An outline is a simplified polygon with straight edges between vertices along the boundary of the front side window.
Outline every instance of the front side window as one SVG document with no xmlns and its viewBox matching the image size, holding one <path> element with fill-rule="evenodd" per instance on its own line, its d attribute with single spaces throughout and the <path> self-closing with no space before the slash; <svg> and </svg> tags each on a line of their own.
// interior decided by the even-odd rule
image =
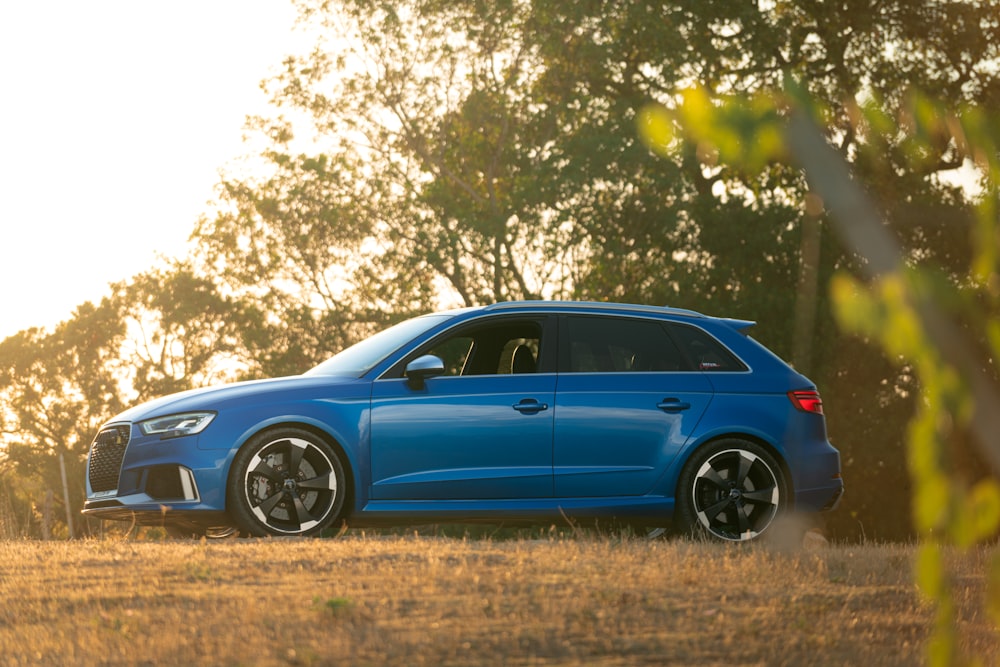
<svg viewBox="0 0 1000 667">
<path fill-rule="evenodd" d="M 538 372 L 542 337 L 542 324 L 536 321 L 505 320 L 469 326 L 435 341 L 419 354 L 432 354 L 444 360 L 445 376 L 500 375 Z"/>
<path fill-rule="evenodd" d="M 567 316 L 560 361 L 560 372 L 582 373 L 659 372 L 692 370 L 690 365 L 674 343 L 660 322 L 652 320 L 582 316 Z"/>
</svg>

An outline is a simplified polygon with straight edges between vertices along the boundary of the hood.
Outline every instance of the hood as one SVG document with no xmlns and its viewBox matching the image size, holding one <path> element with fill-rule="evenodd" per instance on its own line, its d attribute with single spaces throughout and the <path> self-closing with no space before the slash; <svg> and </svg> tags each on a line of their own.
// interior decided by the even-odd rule
<svg viewBox="0 0 1000 667">
<path fill-rule="evenodd" d="M 180 412 L 208 410 L 213 411 L 223 409 L 236 400 L 243 402 L 255 399 L 265 401 L 272 395 L 280 393 L 283 400 L 287 400 L 290 394 L 313 394 L 320 390 L 326 395 L 340 395 L 344 391 L 337 388 L 369 383 L 356 377 L 322 376 L 296 376 L 241 382 L 190 390 L 161 397 L 134 406 L 113 417 L 107 422 L 134 422 Z"/>
</svg>

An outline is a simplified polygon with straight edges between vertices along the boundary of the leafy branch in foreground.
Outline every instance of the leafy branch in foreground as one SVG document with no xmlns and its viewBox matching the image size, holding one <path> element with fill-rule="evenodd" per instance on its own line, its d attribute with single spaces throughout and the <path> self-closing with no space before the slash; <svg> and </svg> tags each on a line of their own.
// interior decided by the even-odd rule
<svg viewBox="0 0 1000 667">
<path fill-rule="evenodd" d="M 913 483 L 913 514 L 923 544 L 916 562 L 916 579 L 922 590 L 937 606 L 936 628 L 927 650 L 931 665 L 949 664 L 962 659 L 956 631 L 952 587 L 944 556 L 948 543 L 965 551 L 997 535 L 1000 525 L 1000 445 L 994 438 L 1000 427 L 1000 398 L 994 361 L 1000 354 L 1000 267 L 997 255 L 997 193 L 1000 186 L 1000 124 L 976 107 L 952 112 L 914 93 L 899 109 L 898 120 L 876 104 L 854 105 L 852 131 L 874 136 L 893 134 L 915 173 L 929 157 L 947 152 L 958 165 L 969 160 L 980 177 L 972 260 L 964 275 L 950 276 L 905 254 L 883 223 L 878 209 L 851 174 L 847 163 L 818 128 L 825 111 L 814 105 L 795 83 L 789 82 L 781 94 L 760 93 L 750 98 L 714 98 L 699 88 L 686 92 L 675 111 L 658 104 L 646 108 L 639 116 L 639 132 L 652 151 L 670 153 L 681 134 L 698 145 L 700 154 L 751 172 L 774 162 L 794 162 L 805 169 L 812 196 L 823 205 L 843 242 L 859 257 L 863 278 L 839 272 L 829 286 L 837 320 L 843 328 L 879 342 L 888 355 L 914 367 L 920 380 L 921 399 L 908 431 L 908 464 Z M 992 468 L 992 475 L 969 480 L 956 469 L 949 445 L 967 433 Z M 1000 559 L 995 559 L 990 576 L 989 611 L 1000 621 Z"/>
</svg>

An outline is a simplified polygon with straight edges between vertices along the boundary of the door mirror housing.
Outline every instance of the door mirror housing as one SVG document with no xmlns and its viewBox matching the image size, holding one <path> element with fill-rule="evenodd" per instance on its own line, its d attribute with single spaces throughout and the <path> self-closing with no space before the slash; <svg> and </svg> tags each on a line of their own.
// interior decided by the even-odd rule
<svg viewBox="0 0 1000 667">
<path fill-rule="evenodd" d="M 424 355 L 413 360 L 406 365 L 405 372 L 409 385 L 415 389 L 423 389 L 425 385 L 425 379 L 444 374 L 445 370 L 443 360 L 435 355 Z"/>
</svg>

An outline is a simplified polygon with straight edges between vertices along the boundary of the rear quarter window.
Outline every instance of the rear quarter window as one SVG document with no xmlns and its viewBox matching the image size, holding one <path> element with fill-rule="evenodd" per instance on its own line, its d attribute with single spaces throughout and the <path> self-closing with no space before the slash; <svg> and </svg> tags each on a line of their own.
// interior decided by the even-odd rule
<svg viewBox="0 0 1000 667">
<path fill-rule="evenodd" d="M 725 346 L 709 334 L 698 327 L 676 323 L 670 323 L 665 325 L 670 335 L 695 369 L 706 372 L 744 372 L 748 370 L 745 364 Z"/>
</svg>

